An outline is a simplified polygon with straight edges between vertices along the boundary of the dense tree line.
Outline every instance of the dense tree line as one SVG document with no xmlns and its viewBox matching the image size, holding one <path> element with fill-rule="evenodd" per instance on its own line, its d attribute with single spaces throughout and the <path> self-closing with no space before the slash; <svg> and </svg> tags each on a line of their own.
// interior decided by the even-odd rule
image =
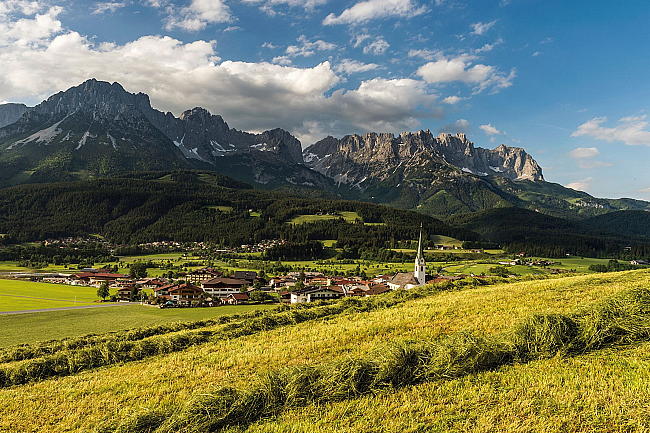
<svg viewBox="0 0 650 433">
<path fill-rule="evenodd" d="M 177 172 L 171 174 L 143 174 L 141 178 L 127 177 L 65 183 L 26 185 L 0 190 L 0 233 L 6 234 L 2 240 L 5 244 L 66 236 L 99 233 L 113 243 L 132 244 L 166 240 L 183 242 L 202 241 L 228 246 L 256 243 L 265 239 L 282 238 L 297 244 L 313 240 L 335 239 L 341 245 L 372 247 L 386 247 L 393 243 L 417 238 L 421 222 L 426 231 L 468 240 L 477 239 L 475 234 L 465 229 L 457 229 L 426 215 L 367 203 L 339 200 L 311 199 L 287 195 L 282 193 L 251 189 L 245 184 L 227 181 L 213 173 Z M 286 223 L 293 215 L 344 212 L 357 212 L 361 219 L 356 223 L 348 223 L 341 219 L 319 221 L 297 225 Z M 251 214 L 251 210 L 262 215 L 258 217 Z M 225 187 L 220 184 L 227 184 L 234 187 Z M 381 223 L 372 225 L 363 222 Z"/>
</svg>

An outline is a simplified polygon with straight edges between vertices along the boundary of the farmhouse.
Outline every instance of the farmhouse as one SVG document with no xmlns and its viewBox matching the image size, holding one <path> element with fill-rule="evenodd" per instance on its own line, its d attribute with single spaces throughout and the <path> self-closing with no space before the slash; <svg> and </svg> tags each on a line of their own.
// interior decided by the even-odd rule
<svg viewBox="0 0 650 433">
<path fill-rule="evenodd" d="M 212 297 L 225 298 L 234 293 L 241 293 L 243 287 L 251 284 L 249 281 L 231 278 L 219 277 L 202 282 L 201 288 Z"/>
<path fill-rule="evenodd" d="M 210 279 L 222 276 L 222 273 L 211 268 L 206 267 L 189 272 L 185 274 L 185 281 L 194 284 L 199 284 Z"/>
<path fill-rule="evenodd" d="M 201 299 L 203 292 L 201 288 L 188 283 L 181 284 L 175 285 L 168 290 L 171 301 L 176 301 L 180 305 L 190 305 L 198 303 Z"/>
<path fill-rule="evenodd" d="M 291 293 L 290 296 L 290 301 L 292 304 L 313 302 L 319 300 L 328 300 L 340 298 L 344 295 L 343 290 L 336 286 L 322 287 L 315 287 L 309 286 Z"/>
<path fill-rule="evenodd" d="M 132 286 L 127 286 L 119 288 L 117 291 L 117 299 L 121 301 L 130 301 L 133 290 L 135 288 L 136 292 L 139 293 L 141 289 L 134 285 L 130 285 Z"/>
<path fill-rule="evenodd" d="M 233 293 L 222 299 L 222 303 L 225 303 L 233 305 L 238 305 L 246 302 L 250 299 L 249 298 L 248 294 L 240 293 Z"/>
</svg>

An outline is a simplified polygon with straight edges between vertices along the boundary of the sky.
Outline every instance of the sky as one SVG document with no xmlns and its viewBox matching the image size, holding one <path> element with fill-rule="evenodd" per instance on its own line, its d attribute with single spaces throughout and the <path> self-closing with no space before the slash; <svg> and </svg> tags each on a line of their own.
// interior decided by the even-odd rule
<svg viewBox="0 0 650 433">
<path fill-rule="evenodd" d="M 127 91 L 148 93 L 154 108 L 179 114 L 198 105 L 222 116 L 231 127 L 255 132 L 278 127 L 291 131 L 306 146 L 330 135 L 338 137 L 353 133 L 431 130 L 434 134 L 464 132 L 478 147 L 493 148 L 501 144 L 525 148 L 542 167 L 545 179 L 600 197 L 650 199 L 650 98 L 650 2 L 639 0 L 608 1 L 604 0 L 464 0 L 131 0 L 104 2 L 60 0 L 0 0 L 0 102 L 21 102 L 33 106 L 53 94 L 93 78 L 122 84 Z"/>
</svg>

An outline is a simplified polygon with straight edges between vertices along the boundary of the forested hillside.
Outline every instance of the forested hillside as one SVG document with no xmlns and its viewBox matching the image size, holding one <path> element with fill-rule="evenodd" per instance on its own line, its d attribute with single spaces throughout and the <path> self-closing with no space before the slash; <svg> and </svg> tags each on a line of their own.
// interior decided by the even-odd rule
<svg viewBox="0 0 650 433">
<path fill-rule="evenodd" d="M 4 243 L 97 233 L 114 243 L 134 243 L 166 240 L 189 241 L 209 241 L 229 246 L 233 246 L 275 238 L 298 242 L 316 239 L 336 239 L 342 244 L 353 241 L 369 247 L 387 247 L 391 242 L 416 239 L 421 222 L 429 234 L 441 234 L 464 240 L 477 240 L 478 236 L 467 230 L 454 228 L 436 219 L 419 213 L 359 202 L 336 200 L 312 199 L 282 193 L 253 189 L 247 184 L 210 172 L 180 171 L 171 173 L 144 173 L 132 176 L 63 183 L 25 185 L 0 190 L 0 233 L 4 234 Z M 311 222 L 307 224 L 293 225 L 286 222 L 294 215 L 324 213 L 335 214 L 339 212 L 356 212 L 360 220 L 354 223 L 346 222 L 341 218 Z"/>
</svg>

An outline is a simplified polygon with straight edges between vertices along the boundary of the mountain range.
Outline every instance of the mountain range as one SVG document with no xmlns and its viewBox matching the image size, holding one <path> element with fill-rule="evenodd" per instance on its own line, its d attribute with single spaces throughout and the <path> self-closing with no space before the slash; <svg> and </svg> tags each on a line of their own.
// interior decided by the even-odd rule
<svg viewBox="0 0 650 433">
<path fill-rule="evenodd" d="M 542 170 L 533 158 L 521 148 L 501 145 L 493 149 L 476 148 L 463 133 L 433 135 L 430 131 L 406 132 L 399 135 L 372 132 L 362 135 L 348 135 L 340 139 L 327 137 L 303 149 L 299 140 L 285 130 L 275 129 L 258 133 L 243 132 L 229 127 L 222 117 L 199 107 L 185 111 L 179 117 L 153 109 L 147 94 L 127 92 L 120 84 L 91 80 L 56 94 L 32 108 L 19 104 L 0 104 L 0 187 L 26 183 L 79 180 L 128 172 L 155 170 L 198 169 L 216 171 L 263 189 L 282 189 L 312 196 L 335 197 L 378 203 L 444 217 L 456 214 L 503 207 L 519 207 L 566 218 L 581 219 L 618 210 L 650 210 L 650 203 L 628 199 L 598 199 L 587 194 L 544 181 Z"/>
</svg>

